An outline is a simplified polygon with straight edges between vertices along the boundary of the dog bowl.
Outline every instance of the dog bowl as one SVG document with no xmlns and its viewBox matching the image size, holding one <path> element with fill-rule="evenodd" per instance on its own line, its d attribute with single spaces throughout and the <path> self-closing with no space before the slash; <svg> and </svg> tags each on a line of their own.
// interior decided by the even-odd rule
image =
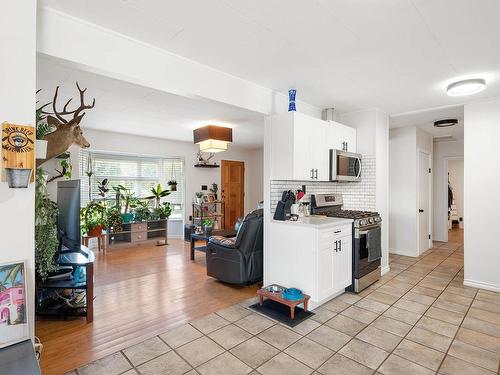
<svg viewBox="0 0 500 375">
<path fill-rule="evenodd" d="M 284 288 L 278 285 L 271 285 L 266 287 L 265 288 L 265 289 L 267 292 L 274 293 L 278 294 L 283 292 Z"/>
<path fill-rule="evenodd" d="M 282 296 L 283 298 L 292 301 L 299 300 L 303 298 L 303 294 L 301 290 L 294 288 L 288 288 L 284 290 Z"/>
</svg>

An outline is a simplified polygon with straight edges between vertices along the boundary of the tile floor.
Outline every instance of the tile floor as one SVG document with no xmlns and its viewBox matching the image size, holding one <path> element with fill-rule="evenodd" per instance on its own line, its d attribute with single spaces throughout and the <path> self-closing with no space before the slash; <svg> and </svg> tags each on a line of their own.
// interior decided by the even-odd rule
<svg viewBox="0 0 500 375">
<path fill-rule="evenodd" d="M 104 358 L 73 371 L 71 375 L 141 375 L 185 374 L 192 375 L 285 374 L 289 375 L 318 374 L 328 375 L 403 374 L 482 375 L 499 373 L 500 351 L 500 294 L 463 286 L 463 247 L 460 241 L 445 243 L 435 243 L 435 247 L 418 258 L 391 255 L 391 270 L 378 282 L 358 295 L 346 293 L 317 309 L 315 316 L 291 329 L 246 309 L 256 300 L 249 300 L 159 335 L 142 343 Z"/>
</svg>

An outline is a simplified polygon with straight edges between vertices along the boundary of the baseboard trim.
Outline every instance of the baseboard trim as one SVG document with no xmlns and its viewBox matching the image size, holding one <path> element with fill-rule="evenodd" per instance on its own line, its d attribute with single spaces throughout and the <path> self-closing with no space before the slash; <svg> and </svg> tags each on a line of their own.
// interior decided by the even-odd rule
<svg viewBox="0 0 500 375">
<path fill-rule="evenodd" d="M 389 250 L 390 255 L 391 254 L 406 256 L 413 257 L 418 257 L 418 254 L 412 253 L 410 253 L 407 251 L 391 248 Z"/>
<path fill-rule="evenodd" d="M 381 276 L 382 276 L 389 272 L 390 270 L 390 265 L 388 265 L 386 266 L 381 268 Z"/>
<path fill-rule="evenodd" d="M 466 286 L 478 288 L 496 292 L 500 292 L 500 285 L 484 282 L 467 279 L 464 279 L 464 285 Z"/>
</svg>

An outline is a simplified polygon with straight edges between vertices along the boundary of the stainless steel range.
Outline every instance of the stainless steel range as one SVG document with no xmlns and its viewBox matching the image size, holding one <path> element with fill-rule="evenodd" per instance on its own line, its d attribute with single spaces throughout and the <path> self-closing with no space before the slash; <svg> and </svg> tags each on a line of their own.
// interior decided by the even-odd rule
<svg viewBox="0 0 500 375">
<path fill-rule="evenodd" d="M 341 194 L 315 194 L 311 196 L 311 214 L 332 217 L 346 218 L 353 219 L 353 261 L 352 265 L 353 273 L 353 278 L 352 285 L 347 289 L 357 293 L 380 279 L 381 272 L 380 268 L 381 260 L 381 224 L 382 220 L 379 214 L 376 212 L 349 210 L 342 210 L 343 200 Z"/>
</svg>

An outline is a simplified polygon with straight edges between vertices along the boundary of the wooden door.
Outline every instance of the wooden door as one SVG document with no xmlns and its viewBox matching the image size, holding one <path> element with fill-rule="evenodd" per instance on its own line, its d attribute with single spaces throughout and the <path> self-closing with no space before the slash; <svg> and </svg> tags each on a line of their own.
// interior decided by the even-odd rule
<svg viewBox="0 0 500 375">
<path fill-rule="evenodd" d="M 226 230 L 233 229 L 237 219 L 244 216 L 244 162 L 239 161 L 221 160 L 221 187 L 222 199 L 225 203 L 224 214 L 224 226 Z"/>
</svg>

